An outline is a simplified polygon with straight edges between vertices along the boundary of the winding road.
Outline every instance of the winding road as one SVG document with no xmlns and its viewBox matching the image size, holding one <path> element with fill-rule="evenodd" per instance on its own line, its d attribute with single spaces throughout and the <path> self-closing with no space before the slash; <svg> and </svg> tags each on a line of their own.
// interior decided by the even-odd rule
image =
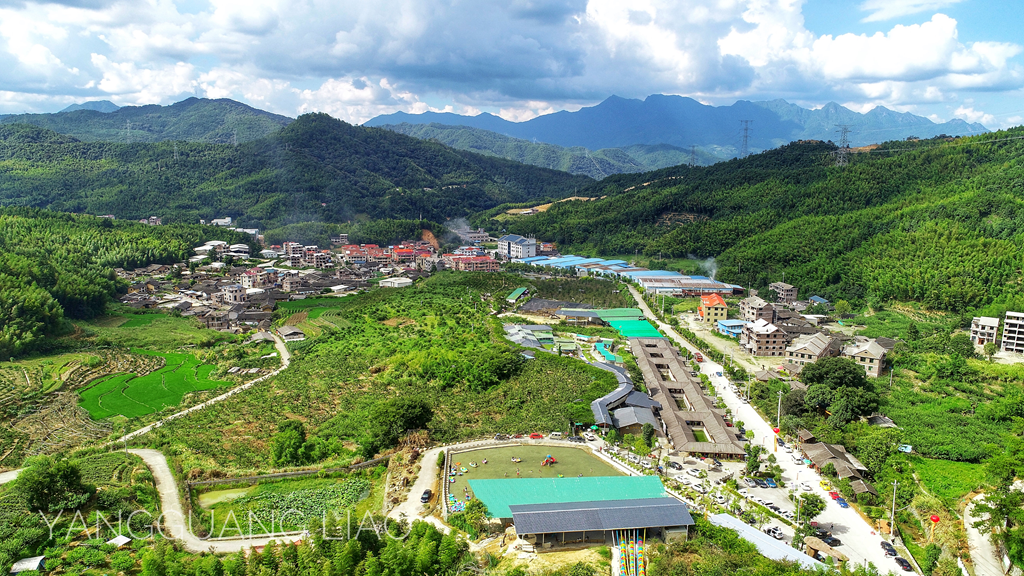
<svg viewBox="0 0 1024 576">
<path fill-rule="evenodd" d="M 1005 573 L 995 546 L 992 542 L 991 536 L 974 527 L 974 522 L 983 519 L 973 513 L 974 505 L 984 500 L 985 494 L 979 494 L 965 508 L 963 521 L 967 536 L 970 550 L 971 561 L 974 567 L 975 574 L 979 576 L 997 576 Z"/>
</svg>

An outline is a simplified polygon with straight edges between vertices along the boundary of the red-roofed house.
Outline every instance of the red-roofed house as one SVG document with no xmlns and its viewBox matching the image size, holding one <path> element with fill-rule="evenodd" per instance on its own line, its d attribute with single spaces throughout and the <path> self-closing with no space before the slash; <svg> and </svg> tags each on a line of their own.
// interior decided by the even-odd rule
<svg viewBox="0 0 1024 576">
<path fill-rule="evenodd" d="M 702 322 L 713 324 L 717 324 L 718 321 L 727 319 L 727 304 L 719 294 L 702 295 L 699 310 L 700 318 Z"/>
</svg>

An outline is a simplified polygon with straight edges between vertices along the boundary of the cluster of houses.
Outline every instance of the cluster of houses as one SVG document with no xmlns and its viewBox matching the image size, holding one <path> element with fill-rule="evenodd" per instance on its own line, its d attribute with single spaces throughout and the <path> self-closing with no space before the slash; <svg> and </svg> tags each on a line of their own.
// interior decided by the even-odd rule
<svg viewBox="0 0 1024 576">
<path fill-rule="evenodd" d="M 1024 354 L 1024 313 L 1007 311 L 1002 323 L 1002 331 L 1000 335 L 1000 319 L 995 317 L 973 317 L 969 334 L 974 345 L 982 346 L 987 343 L 995 343 L 1001 351 L 1016 354 Z"/>
<path fill-rule="evenodd" d="M 796 375 L 805 366 L 822 358 L 838 356 L 850 358 L 863 367 L 867 375 L 876 377 L 881 374 L 886 354 L 895 346 L 895 341 L 886 338 L 872 339 L 830 333 L 818 326 L 826 316 L 799 313 L 814 305 L 829 306 L 829 301 L 816 295 L 803 302 L 797 300 L 797 288 L 778 281 L 768 286 L 778 297 L 773 304 L 757 296 L 751 296 L 739 301 L 739 319 L 728 319 L 728 305 L 718 293 L 702 296 L 698 314 L 699 320 L 709 324 L 721 334 L 737 339 L 744 350 L 754 357 L 775 357 L 783 359 L 786 370 Z"/>
</svg>

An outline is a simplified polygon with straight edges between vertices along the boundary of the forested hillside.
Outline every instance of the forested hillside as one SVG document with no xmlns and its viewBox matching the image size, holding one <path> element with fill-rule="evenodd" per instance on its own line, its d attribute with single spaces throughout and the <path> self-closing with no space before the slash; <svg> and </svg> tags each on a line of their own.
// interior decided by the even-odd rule
<svg viewBox="0 0 1024 576">
<path fill-rule="evenodd" d="M 426 124 L 403 123 L 395 125 L 385 125 L 380 127 L 425 140 L 434 140 L 454 148 L 508 159 L 533 165 L 592 177 L 597 180 L 613 174 L 643 172 L 688 163 L 690 159 L 690 151 L 667 144 L 656 145 L 640 144 L 619 148 L 608 148 L 592 151 L 582 147 L 564 147 L 515 138 L 486 130 L 464 126 L 452 126 L 434 123 Z M 697 165 L 706 165 L 723 160 L 704 149 L 695 150 Z"/>
<path fill-rule="evenodd" d="M 55 114 L 16 114 L 0 116 L 0 124 L 29 124 L 72 136 L 81 141 L 127 142 L 155 142 L 169 140 L 217 143 L 245 142 L 261 138 L 289 124 L 294 119 L 253 108 L 242 103 L 227 99 L 209 99 L 190 98 L 168 106 L 153 105 L 117 107 L 107 101 L 110 107 L 93 106 L 71 107 Z"/>
<path fill-rule="evenodd" d="M 580 195 L 609 197 L 595 202 L 554 204 L 549 211 L 500 223 L 511 231 L 558 242 L 564 252 L 631 255 L 634 251 L 671 256 L 717 257 L 719 278 L 759 288 L 782 278 L 800 288 L 802 294 L 819 293 L 834 300 L 840 298 L 862 301 L 915 300 L 934 308 L 960 312 L 987 306 L 1024 305 L 1019 288 L 1024 268 L 1024 129 L 949 141 L 942 139 L 912 143 L 893 142 L 868 153 L 854 154 L 848 167 L 834 167 L 830 144 L 798 143 L 748 158 L 697 169 L 678 167 L 641 175 L 618 175 L 580 191 Z M 477 217 L 474 223 L 486 223 L 497 209 Z"/>
<path fill-rule="evenodd" d="M 235 146 L 222 144 L 169 142 L 147 144 L 85 143 L 22 123 L 0 127 L 0 205 L 21 205 L 134 219 L 156 215 L 168 222 L 196 223 L 200 220 L 231 216 L 242 226 L 266 229 L 298 222 L 343 222 L 360 219 L 402 218 L 441 221 L 504 203 L 570 195 L 575 188 L 593 182 L 588 178 L 460 151 L 385 130 L 353 126 L 323 114 L 309 114 L 265 138 Z"/>
<path fill-rule="evenodd" d="M 90 318 L 101 313 L 123 283 L 116 278 L 113 267 L 133 268 L 154 263 L 172 263 L 186 259 L 195 245 L 211 239 L 245 242 L 248 237 L 222 228 L 178 225 L 153 227 L 135 223 L 22 208 L 0 208 L 0 357 L 6 358 L 46 348 L 50 338 L 66 329 L 64 318 Z"/>
</svg>

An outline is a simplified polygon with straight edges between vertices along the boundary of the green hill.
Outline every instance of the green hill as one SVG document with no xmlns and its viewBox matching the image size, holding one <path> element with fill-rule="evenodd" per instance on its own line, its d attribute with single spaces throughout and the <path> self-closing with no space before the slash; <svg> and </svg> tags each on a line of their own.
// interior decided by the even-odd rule
<svg viewBox="0 0 1024 576">
<path fill-rule="evenodd" d="M 305 115 L 272 135 L 236 146 L 193 142 L 165 142 L 145 144 L 83 143 L 26 124 L 0 126 L 0 204 L 30 206 L 68 212 L 115 215 L 119 218 L 137 219 L 154 215 L 163 217 L 165 222 L 190 222 L 231 215 L 242 226 L 266 229 L 298 222 L 344 222 L 357 219 L 418 218 L 440 221 L 507 203 L 570 195 L 574 189 L 593 182 L 588 178 L 452 149 L 381 129 L 353 126 L 323 114 Z"/>
<path fill-rule="evenodd" d="M 423 124 L 402 123 L 380 127 L 421 139 L 436 141 L 454 148 L 512 160 L 533 165 L 601 179 L 612 174 L 644 172 L 690 162 L 690 151 L 667 144 L 650 145 L 640 144 L 619 148 L 608 148 L 592 151 L 582 147 L 565 147 L 519 139 L 483 129 L 464 126 L 451 126 L 437 123 Z M 697 165 L 707 165 L 725 159 L 698 148 L 696 155 Z"/>
<path fill-rule="evenodd" d="M 991 316 L 1008 306 L 1024 307 L 1020 289 L 1024 267 L 1024 128 L 970 138 L 888 143 L 869 153 L 854 154 L 849 167 L 834 167 L 831 144 L 798 143 L 743 159 L 695 169 L 677 167 L 640 175 L 617 175 L 580 190 L 579 196 L 608 196 L 598 201 L 556 203 L 546 212 L 499 221 L 490 220 L 501 208 L 477 215 L 471 222 L 558 242 L 563 253 L 689 255 L 717 258 L 719 279 L 761 288 L 783 276 L 804 294 L 882 303 L 891 299 L 919 301 L 930 307 L 962 313 L 992 305 Z"/>
<path fill-rule="evenodd" d="M 71 136 L 81 141 L 120 142 L 157 142 L 167 140 L 219 143 L 244 142 L 261 138 L 291 123 L 292 118 L 263 111 L 229 99 L 209 99 L 190 98 L 168 106 L 153 105 L 116 108 L 112 111 L 108 108 L 100 109 L 78 108 L 51 114 L 25 114 L 0 116 L 0 124 L 29 124 Z"/>
</svg>

